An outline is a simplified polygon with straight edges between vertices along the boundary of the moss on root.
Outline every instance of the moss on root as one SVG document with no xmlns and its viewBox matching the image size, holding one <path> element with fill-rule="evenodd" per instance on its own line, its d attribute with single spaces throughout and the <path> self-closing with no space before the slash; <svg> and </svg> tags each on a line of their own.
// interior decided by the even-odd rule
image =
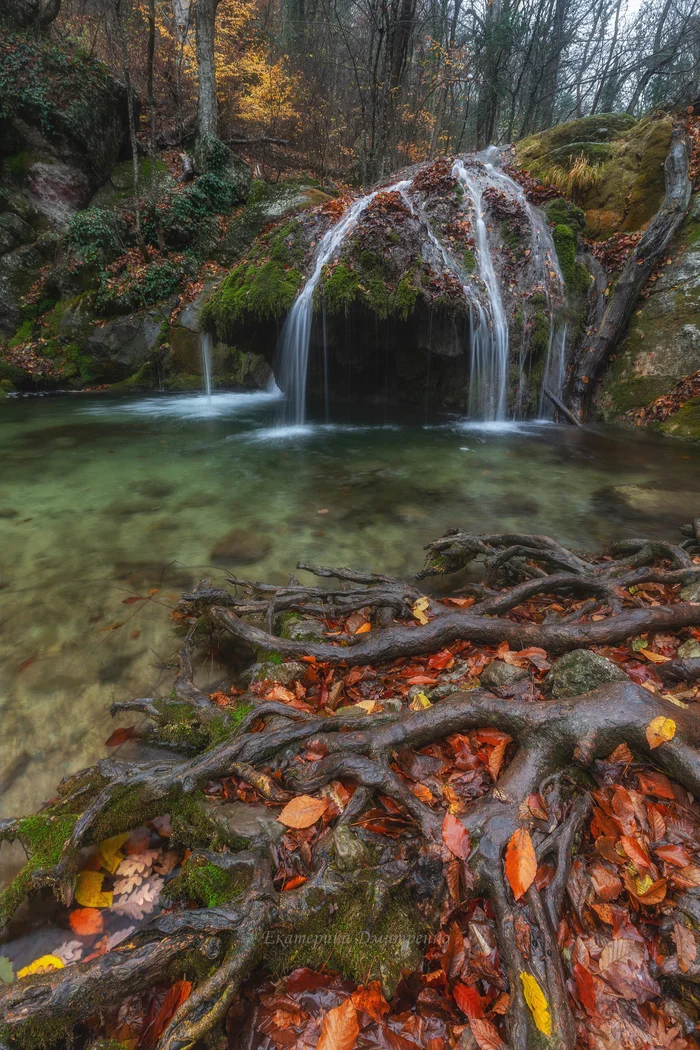
<svg viewBox="0 0 700 1050">
<path fill-rule="evenodd" d="M 227 903 L 239 896 L 247 887 L 248 881 L 242 878 L 240 872 L 229 872 L 210 862 L 202 863 L 191 860 L 185 864 L 181 873 L 169 882 L 163 891 L 163 898 L 172 902 L 194 901 L 207 908 L 215 908 Z"/>
<path fill-rule="evenodd" d="M 203 793 L 196 791 L 185 795 L 180 789 L 173 789 L 164 797 L 154 800 L 144 797 L 144 792 L 138 788 L 122 788 L 97 819 L 92 830 L 92 841 L 98 842 L 122 832 L 128 831 L 169 812 L 173 829 L 172 842 L 187 848 L 218 848 L 231 843 L 231 837 L 225 825 L 209 816 L 205 810 Z"/>
<path fill-rule="evenodd" d="M 404 890 L 394 891 L 388 904 L 375 920 L 372 916 L 372 883 L 366 878 L 352 894 L 341 899 L 332 915 L 325 908 L 309 919 L 301 933 L 289 933 L 281 929 L 270 931 L 265 955 L 266 963 L 275 975 L 283 975 L 298 967 L 336 970 L 349 979 L 361 983 L 373 979 L 381 980 L 386 997 L 391 998 L 403 971 L 413 971 L 419 964 L 424 952 L 427 928 L 408 892 Z"/>
<path fill-rule="evenodd" d="M 63 1050 L 73 1045 L 72 1036 L 75 1026 L 75 1019 L 69 1016 L 61 1016 L 43 1020 L 31 1019 L 25 1021 L 20 1025 L 10 1025 L 0 1024 L 0 1042 L 20 1050 L 49 1050 L 54 1047 L 59 1047 Z M 24 983 L 41 983 L 41 975 L 31 975 L 22 979 Z"/>
<path fill-rule="evenodd" d="M 29 859 L 7 888 L 0 895 L 0 927 L 9 920 L 31 891 L 33 877 L 38 871 L 54 867 L 60 860 L 66 843 L 72 833 L 78 818 L 77 815 L 59 815 L 37 814 L 20 820 L 10 837 L 20 841 L 29 854 Z"/>
</svg>

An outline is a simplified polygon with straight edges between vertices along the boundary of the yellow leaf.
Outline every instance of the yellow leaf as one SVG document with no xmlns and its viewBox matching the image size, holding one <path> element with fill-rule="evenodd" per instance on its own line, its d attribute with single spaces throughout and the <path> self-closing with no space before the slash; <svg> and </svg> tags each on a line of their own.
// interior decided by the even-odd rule
<svg viewBox="0 0 700 1050">
<path fill-rule="evenodd" d="M 523 986 L 524 995 L 528 1006 L 531 1011 L 536 1028 L 547 1036 L 551 1036 L 552 1032 L 551 1018 L 546 997 L 536 979 L 528 973 L 520 971 L 520 976 Z"/>
<path fill-rule="evenodd" d="M 676 729 L 676 723 L 671 719 L 660 715 L 653 719 L 646 728 L 646 736 L 650 749 L 654 749 L 663 743 L 669 741 L 674 737 Z"/>
<path fill-rule="evenodd" d="M 102 865 L 110 874 L 114 874 L 124 857 L 119 848 L 129 839 L 129 832 L 114 836 L 102 842 L 99 847 L 101 856 Z"/>
<path fill-rule="evenodd" d="M 428 624 L 428 619 L 425 613 L 429 606 L 431 600 L 427 597 L 422 597 L 416 601 L 412 607 L 412 611 L 415 619 L 422 625 Z"/>
<path fill-rule="evenodd" d="M 17 977 L 22 978 L 29 975 L 37 973 L 45 973 L 54 970 L 64 968 L 64 963 L 60 958 L 54 955 L 48 954 L 37 959 L 27 966 L 17 972 Z"/>
<path fill-rule="evenodd" d="M 684 709 L 687 709 L 689 705 L 679 698 L 669 693 L 662 694 L 665 699 L 677 706 Z"/>
<path fill-rule="evenodd" d="M 428 708 L 432 706 L 431 702 L 423 692 L 418 692 L 413 698 L 410 705 L 410 710 L 417 711 Z"/>
<path fill-rule="evenodd" d="M 113 901 L 113 895 L 111 891 L 102 891 L 102 886 L 105 876 L 99 872 L 89 871 L 83 871 L 77 877 L 74 897 L 77 903 L 85 907 L 104 908 L 111 908 Z"/>
<path fill-rule="evenodd" d="M 368 713 L 370 713 L 377 707 L 377 702 L 373 700 L 363 700 L 354 705 L 355 708 L 359 708 L 363 710 Z"/>
<path fill-rule="evenodd" d="M 368 622 L 361 624 L 357 629 L 356 634 L 360 634 L 367 633 L 371 631 L 371 624 Z"/>
<path fill-rule="evenodd" d="M 658 664 L 668 662 L 672 659 L 671 658 L 654 652 L 648 649 L 640 649 L 640 654 L 649 661 Z"/>
</svg>

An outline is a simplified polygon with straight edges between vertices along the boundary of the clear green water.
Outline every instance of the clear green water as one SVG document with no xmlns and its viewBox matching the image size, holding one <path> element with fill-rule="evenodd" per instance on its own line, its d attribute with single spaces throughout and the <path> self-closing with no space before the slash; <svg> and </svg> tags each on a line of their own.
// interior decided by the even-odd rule
<svg viewBox="0 0 700 1050">
<path fill-rule="evenodd" d="M 451 425 L 427 428 L 407 422 L 391 426 L 311 426 L 302 431 L 273 430 L 276 405 L 264 395 L 215 395 L 210 407 L 204 398 L 113 399 L 82 396 L 7 400 L 0 406 L 0 530 L 2 646 L 2 813 L 23 814 L 51 795 L 59 778 L 105 754 L 104 741 L 115 725 L 107 713 L 112 700 L 169 691 L 172 673 L 164 666 L 178 647 L 169 616 L 181 591 L 203 576 L 223 584 L 227 566 L 211 563 L 214 546 L 234 528 L 237 554 L 227 565 L 241 576 L 284 582 L 299 559 L 410 575 L 422 566 L 422 545 L 456 524 L 477 532 L 503 528 L 551 533 L 569 543 L 593 547 L 619 536 L 643 533 L 664 537 L 700 508 L 700 448 L 635 432 L 583 430 L 542 425 L 473 429 Z M 216 684 L 216 666 L 200 671 L 200 685 Z M 151 600 L 124 605 L 124 599 L 159 588 Z"/>
</svg>

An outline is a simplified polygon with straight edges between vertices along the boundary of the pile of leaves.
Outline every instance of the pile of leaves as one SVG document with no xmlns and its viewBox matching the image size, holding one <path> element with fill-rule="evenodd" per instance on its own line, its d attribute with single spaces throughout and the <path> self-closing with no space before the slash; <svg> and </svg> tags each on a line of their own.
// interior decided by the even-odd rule
<svg viewBox="0 0 700 1050">
<path fill-rule="evenodd" d="M 637 426 L 647 426 L 653 423 L 660 423 L 679 410 L 688 401 L 700 395 L 700 371 L 685 377 L 667 394 L 662 395 L 646 406 L 629 410 L 626 414 L 626 418 L 634 421 Z"/>
<path fill-rule="evenodd" d="M 629 255 L 640 239 L 642 233 L 628 233 L 617 232 L 605 240 L 593 241 L 585 241 L 588 252 L 597 259 L 608 273 L 615 273 L 621 271 L 625 264 Z"/>
</svg>

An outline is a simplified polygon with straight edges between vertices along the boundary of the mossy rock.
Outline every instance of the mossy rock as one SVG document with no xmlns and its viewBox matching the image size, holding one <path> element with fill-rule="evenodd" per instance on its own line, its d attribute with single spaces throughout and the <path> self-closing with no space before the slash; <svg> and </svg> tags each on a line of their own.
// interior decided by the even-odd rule
<svg viewBox="0 0 700 1050">
<path fill-rule="evenodd" d="M 592 278 L 583 264 L 577 261 L 577 235 L 569 225 L 559 224 L 554 227 L 552 235 L 560 267 L 569 295 L 576 297 L 584 296 L 588 293 Z"/>
<path fill-rule="evenodd" d="M 99 189 L 90 202 L 90 206 L 105 209 L 112 209 L 133 199 L 134 195 L 134 183 L 133 162 L 128 160 L 115 165 L 111 170 L 105 184 Z M 140 194 L 148 198 L 155 189 L 156 199 L 161 199 L 174 190 L 177 184 L 163 160 L 155 160 L 155 172 L 150 158 L 141 158 L 138 163 Z"/>
<path fill-rule="evenodd" d="M 585 212 L 575 204 L 565 198 L 560 197 L 548 202 L 544 210 L 548 223 L 555 225 L 566 225 L 576 232 L 581 233 L 585 227 L 586 221 Z"/>
<path fill-rule="evenodd" d="M 665 435 L 695 440 L 700 440 L 700 397 L 696 397 L 689 400 L 663 422 L 660 428 Z"/>
</svg>

